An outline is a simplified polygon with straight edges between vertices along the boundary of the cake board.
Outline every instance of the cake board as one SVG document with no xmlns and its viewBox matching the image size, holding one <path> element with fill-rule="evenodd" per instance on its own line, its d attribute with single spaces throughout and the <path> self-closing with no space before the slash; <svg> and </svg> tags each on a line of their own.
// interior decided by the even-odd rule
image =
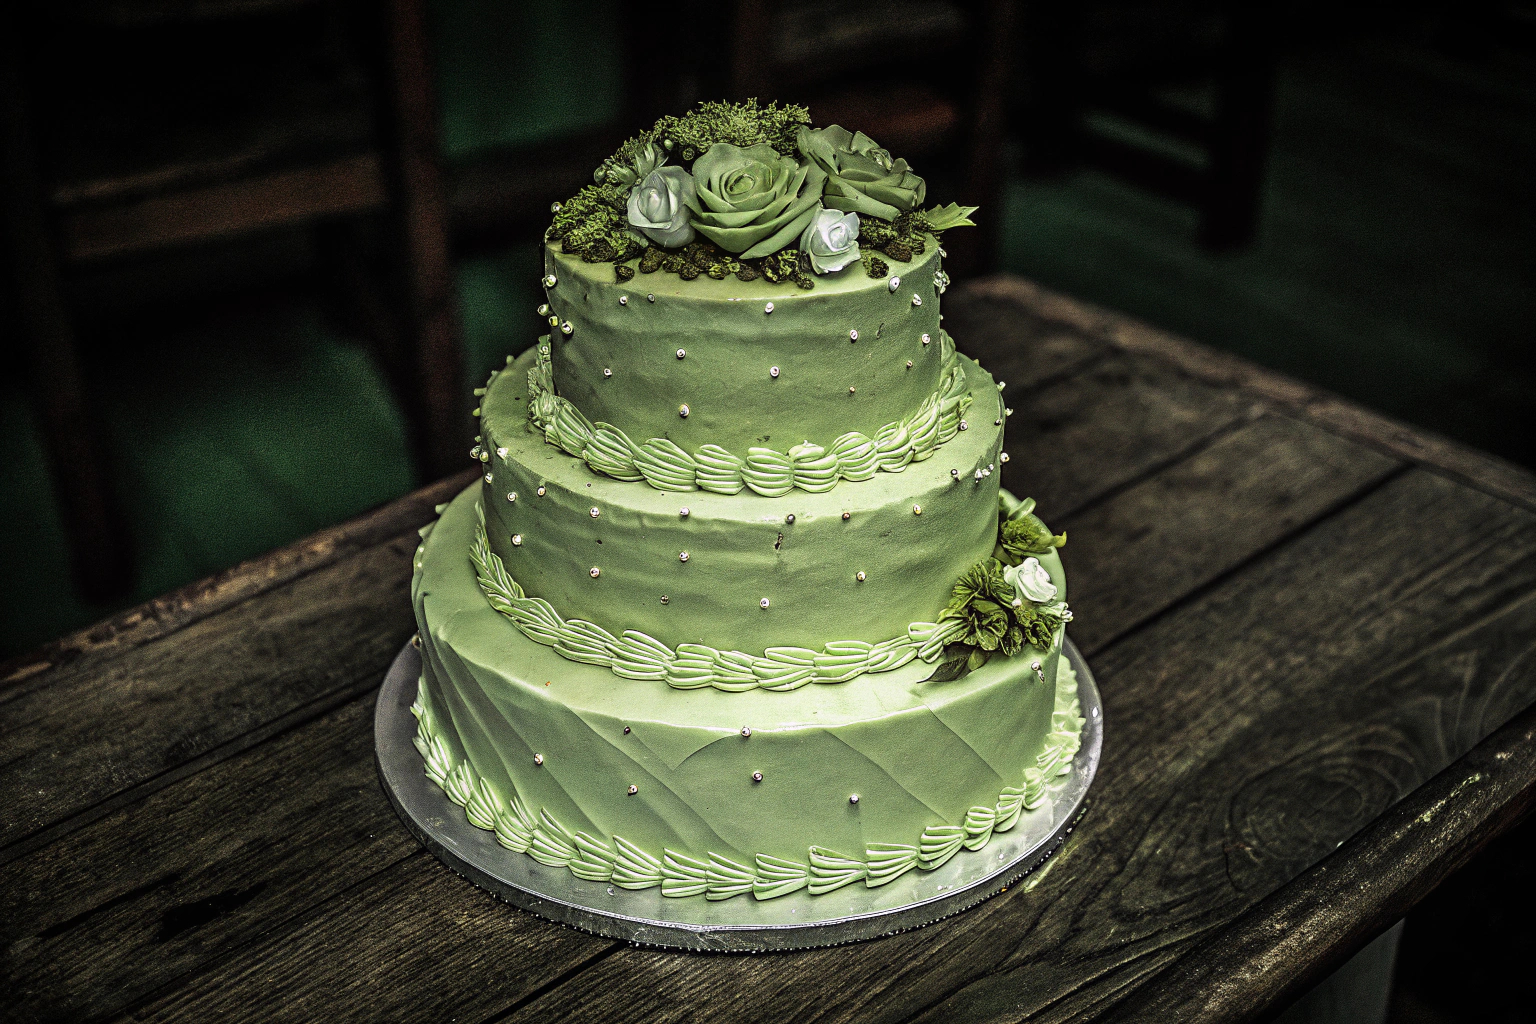
<svg viewBox="0 0 1536 1024">
<path fill-rule="evenodd" d="M 1070 638 L 1063 648 L 1078 678 L 1078 697 L 1085 724 L 1071 771 L 1050 781 L 1046 802 L 978 851 L 964 851 L 933 871 L 913 870 L 877 889 L 855 884 L 817 897 L 802 891 L 762 902 L 743 896 L 717 902 L 663 897 L 659 888 L 628 890 L 607 883 L 587 881 L 499 846 L 492 832 L 477 828 L 427 775 L 413 740 L 418 723 L 410 711 L 420 674 L 420 652 L 408 643 L 394 661 L 381 686 L 375 713 L 376 759 L 383 788 L 407 829 L 442 862 L 477 886 L 536 915 L 583 931 L 644 946 L 715 952 L 766 952 L 838 945 L 906 931 L 949 917 L 1001 892 L 1040 867 L 1061 846 L 1083 812 L 1088 791 L 1099 762 L 1102 743 L 1102 706 L 1092 673 Z"/>
</svg>

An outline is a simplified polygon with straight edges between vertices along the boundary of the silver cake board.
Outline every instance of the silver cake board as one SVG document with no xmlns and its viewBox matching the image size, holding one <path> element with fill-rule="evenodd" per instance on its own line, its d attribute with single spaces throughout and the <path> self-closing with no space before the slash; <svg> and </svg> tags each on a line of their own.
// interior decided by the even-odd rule
<svg viewBox="0 0 1536 1024">
<path fill-rule="evenodd" d="M 1013 830 L 995 834 L 980 851 L 962 850 L 935 871 L 911 870 L 884 886 L 870 888 L 858 883 L 815 897 L 804 891 L 760 902 L 745 894 L 725 901 L 662 897 L 659 887 L 636 891 L 579 879 L 563 868 L 549 867 L 498 845 L 493 833 L 469 824 L 464 811 L 426 776 L 422 759 L 413 744 L 417 723 L 411 712 L 420 673 L 420 652 L 407 643 L 382 682 L 375 715 L 376 758 L 383 787 L 404 825 L 433 854 L 470 882 L 535 915 L 591 933 L 646 946 L 698 951 L 761 952 L 838 945 L 911 930 L 961 912 L 1002 891 L 1042 865 L 1061 846 L 1079 818 L 1101 755 L 1102 706 L 1092 673 L 1070 639 L 1064 648 L 1077 675 L 1079 703 L 1086 721 L 1071 771 L 1050 781 L 1045 804 L 1021 815 Z"/>
</svg>

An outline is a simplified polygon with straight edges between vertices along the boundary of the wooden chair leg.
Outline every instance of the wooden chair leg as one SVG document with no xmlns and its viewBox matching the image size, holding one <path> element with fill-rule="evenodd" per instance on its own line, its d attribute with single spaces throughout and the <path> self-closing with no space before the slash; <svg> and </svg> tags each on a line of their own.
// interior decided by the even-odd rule
<svg viewBox="0 0 1536 1024">
<path fill-rule="evenodd" d="M 1201 211 L 1200 240 L 1208 249 L 1222 251 L 1243 247 L 1254 241 L 1260 215 L 1265 161 L 1269 143 L 1274 71 L 1273 53 L 1257 5 L 1233 4 L 1228 17 L 1228 39 L 1222 50 L 1216 77 L 1216 106 L 1206 198 Z"/>
<path fill-rule="evenodd" d="M 83 597 L 97 603 L 125 596 L 132 583 L 131 545 L 123 518 L 117 508 L 108 471 L 111 451 L 95 428 L 85 400 L 74 333 L 63 297 L 57 263 L 42 201 L 28 112 L 13 44 L 0 44 L 0 115 L 3 119 L 4 199 L 8 250 L 32 377 L 32 388 L 56 493 L 71 551 L 73 572 Z M 0 35 L 15 37 L 0 24 Z"/>
<path fill-rule="evenodd" d="M 956 233 L 949 245 L 950 257 L 946 264 L 957 279 L 988 273 L 995 268 L 1004 212 L 1004 187 L 1003 146 L 1007 128 L 1007 98 L 1018 19 L 1018 0 L 988 0 L 983 12 L 982 35 L 984 49 L 975 82 L 964 179 L 966 203 L 980 206 L 978 228 Z"/>
<path fill-rule="evenodd" d="M 436 110 L 428 59 L 421 0 L 389 0 L 385 45 L 392 97 L 392 136 L 399 217 L 402 223 L 406 285 L 413 339 L 417 446 L 424 475 L 432 480 L 461 467 L 472 433 L 464 385 L 464 356 L 448 238 L 448 206 L 441 172 L 436 127 Z"/>
</svg>

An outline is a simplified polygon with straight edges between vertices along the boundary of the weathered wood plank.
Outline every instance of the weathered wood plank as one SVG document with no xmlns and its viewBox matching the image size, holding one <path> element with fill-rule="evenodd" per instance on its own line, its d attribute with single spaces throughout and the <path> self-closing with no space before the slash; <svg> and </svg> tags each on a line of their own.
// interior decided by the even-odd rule
<svg viewBox="0 0 1536 1024">
<path fill-rule="evenodd" d="M 1065 1021 L 1104 1007 L 1318 860 L 1536 697 L 1536 516 L 1417 470 L 1392 482 L 1098 655 L 1095 663 L 1106 705 L 1106 753 L 1089 813 L 1046 876 L 1028 894 L 1009 893 L 946 923 L 874 943 L 780 957 L 718 960 L 624 949 L 508 1017 L 508 1021 L 689 1020 L 705 1005 L 722 1020 Z"/>
<path fill-rule="evenodd" d="M 1112 1009 L 1107 1021 L 1177 1020 L 1191 1024 L 1249 1019 L 1295 1000 L 1397 920 L 1487 844 L 1536 808 L 1536 709 L 1523 712 L 1301 876 L 1187 954 L 1152 984 Z"/>
<path fill-rule="evenodd" d="M 1266 548 L 1379 482 L 1402 464 L 1304 422 L 1268 415 L 1218 438 L 1206 449 L 1079 514 L 1050 522 L 1054 529 L 1066 529 L 1071 540 L 1062 553 L 1076 616 L 1070 631 L 1079 647 L 1090 654 Z"/>
<path fill-rule="evenodd" d="M 519 913 L 447 870 L 422 851 L 315 909 L 292 931 L 273 934 L 216 969 L 133 1011 L 129 1019 L 138 1022 L 209 1020 L 269 1022 L 345 1022 L 482 1020 L 567 970 L 594 962 L 615 950 L 615 944 Z"/>
<path fill-rule="evenodd" d="M 477 471 L 471 470 L 441 480 L 358 518 L 318 532 L 299 541 L 167 594 L 30 652 L 0 664 L 0 706 L 26 689 L 53 685 L 58 676 L 49 674 L 67 668 L 83 672 L 93 671 L 101 661 L 135 649 L 197 621 L 359 551 L 370 548 L 431 521 L 435 505 L 446 501 L 474 479 Z"/>
<path fill-rule="evenodd" d="M 95 664 L 94 671 L 61 673 L 54 685 L 31 689 L 0 707 L 5 772 L 0 775 L 0 800 L 9 810 L 0 823 L 0 842 L 9 845 L 174 769 L 275 720 L 335 693 L 374 685 L 415 626 L 409 603 L 410 559 L 419 538 L 413 532 L 326 566 L 139 648 L 134 655 Z"/>
<path fill-rule="evenodd" d="M 1173 372 L 1152 361 L 1115 354 L 1025 396 L 1007 422 L 1004 442 L 1011 459 L 1002 469 L 1004 486 L 1020 497 L 1034 496 L 1048 523 L 1181 459 L 1208 442 L 1213 435 L 1236 427 L 1253 414 L 1252 403 L 1233 392 L 1218 390 Z M 988 361 L 995 375 L 1005 378 L 1026 365 L 1023 356 L 1006 354 Z"/>
<path fill-rule="evenodd" d="M 1038 318 L 1056 322 L 1108 343 L 1123 351 L 1152 357 L 1215 386 L 1235 389 L 1288 408 L 1333 431 L 1379 448 L 1384 452 L 1433 469 L 1485 492 L 1536 512 L 1536 474 L 1504 460 L 1378 414 L 1276 372 L 1151 327 L 1134 319 L 1049 290 L 1022 278 L 1004 275 L 973 282 L 959 291 L 965 296 L 1013 304 Z"/>
<path fill-rule="evenodd" d="M 0 926 L 9 1019 L 84 1019 L 114 1014 L 272 932 L 279 952 L 261 947 L 258 965 L 296 965 L 317 989 L 304 999 L 337 998 L 353 991 L 336 976 L 321 978 L 310 955 L 335 963 L 335 955 L 312 943 L 312 918 L 343 921 L 342 934 L 326 933 L 344 949 L 363 944 L 384 956 L 378 968 L 395 970 L 401 959 L 393 942 L 411 945 L 419 972 L 445 961 L 444 943 L 469 942 L 458 954 L 465 969 L 479 977 L 490 971 L 503 995 L 517 990 L 511 981 L 526 972 L 530 989 L 542 981 L 547 957 L 564 963 L 607 945 L 497 905 L 430 859 L 400 825 L 377 783 L 372 754 L 373 692 L 300 728 L 182 781 L 0 870 Z M 399 998 L 439 999 L 419 975 L 399 975 Z M 255 1019 L 270 1019 L 274 1009 L 248 990 L 243 997 Z M 383 1002 L 369 1001 L 353 1008 L 375 1014 Z M 348 1000 L 343 998 L 325 1019 L 335 1019 Z M 436 987 L 462 1001 L 466 991 Z"/>
<path fill-rule="evenodd" d="M 1208 536 L 1199 551 L 1208 572 L 1242 560 L 1274 533 L 1292 527 L 1305 514 L 1293 504 L 1315 502 L 1313 513 L 1351 494 L 1362 482 L 1390 469 L 1390 464 L 1374 454 L 1300 424 L 1259 422 L 1226 436 L 1232 441 L 1214 457 L 1201 460 L 1195 473 L 1184 471 L 1178 486 L 1157 487 L 1154 482 L 1118 493 L 1099 508 L 1131 503 L 1135 510 L 1105 519 L 1106 526 L 1126 532 L 1120 539 L 1124 544 L 1143 543 L 1152 551 L 1172 549 L 1186 530 L 1184 519 L 1195 515 L 1213 490 L 1221 491 L 1237 526 L 1206 522 L 1202 527 L 1211 536 L 1225 528 L 1232 538 L 1225 547 Z M 237 1000 L 242 984 L 261 989 L 280 983 L 291 967 L 264 944 L 243 950 L 212 972 L 222 980 L 198 999 L 212 999 L 215 990 Z M 1139 615 L 1153 614 L 1184 593 L 1170 584 L 1170 576 L 1136 571 L 1116 592 L 1132 595 L 1126 602 L 1111 602 L 1104 610 L 1110 632 L 1125 632 Z M 378 970 L 381 956 L 415 970 L 413 955 L 389 946 L 356 945 L 349 940 L 338 944 L 352 951 L 351 971 L 371 977 Z M 350 935 L 354 925 L 349 904 L 336 903 L 306 915 L 316 943 L 325 945 L 331 935 Z M 357 878 L 334 877 L 325 863 L 312 868 L 311 888 L 315 893 L 328 892 L 358 882 Z M 1306 494 L 1287 502 L 1277 501 L 1276 475 L 1288 480 L 1292 474 L 1307 480 Z M 259 875 L 267 871 L 264 859 L 246 852 L 248 870 Z M 1315 458 L 1330 467 L 1309 476 L 1299 465 Z M 388 931 L 414 929 L 412 921 L 389 923 L 381 918 L 378 925 Z M 1267 463 L 1246 458 L 1256 448 L 1270 454 Z M 1242 462 L 1236 470 L 1219 453 L 1228 451 Z M 216 820 L 235 812 L 210 810 L 208 816 Z M 1268 531 L 1252 526 L 1254 521 L 1273 521 Z M 285 929 L 274 929 L 272 942 L 279 943 Z M 319 853 L 326 847 L 322 837 L 312 844 Z M 358 823 L 357 829 L 378 827 L 376 822 Z M 1158 475 L 1181 473 L 1177 466 Z"/>
<path fill-rule="evenodd" d="M 962 352 L 973 356 L 997 378 L 1007 384 L 1006 394 L 1018 396 L 1071 373 L 1112 351 L 1113 347 L 1068 324 L 1035 317 L 1009 298 L 996 298 L 961 288 L 944 297 L 944 326 Z"/>
</svg>

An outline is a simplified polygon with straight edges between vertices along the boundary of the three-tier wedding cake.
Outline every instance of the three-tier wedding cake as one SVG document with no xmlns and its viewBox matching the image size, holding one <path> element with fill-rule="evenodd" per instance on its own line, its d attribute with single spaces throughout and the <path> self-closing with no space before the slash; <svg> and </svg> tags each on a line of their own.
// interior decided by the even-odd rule
<svg viewBox="0 0 1536 1024">
<path fill-rule="evenodd" d="M 970 208 L 925 206 L 926 182 L 860 132 L 813 127 L 804 107 L 707 103 L 629 140 L 554 216 L 544 242 L 547 335 L 479 390 L 478 482 L 447 505 L 417 551 L 413 592 L 422 655 L 417 742 L 429 776 L 508 852 L 589 880 L 681 898 L 757 901 L 881 884 L 973 854 L 1041 805 L 1048 781 L 1071 764 L 1081 728 L 1073 674 L 1061 651 L 1068 612 L 1059 546 L 1032 507 L 998 488 L 1007 413 L 1002 384 L 957 351 L 941 325 L 943 233 L 969 224 Z"/>
</svg>

